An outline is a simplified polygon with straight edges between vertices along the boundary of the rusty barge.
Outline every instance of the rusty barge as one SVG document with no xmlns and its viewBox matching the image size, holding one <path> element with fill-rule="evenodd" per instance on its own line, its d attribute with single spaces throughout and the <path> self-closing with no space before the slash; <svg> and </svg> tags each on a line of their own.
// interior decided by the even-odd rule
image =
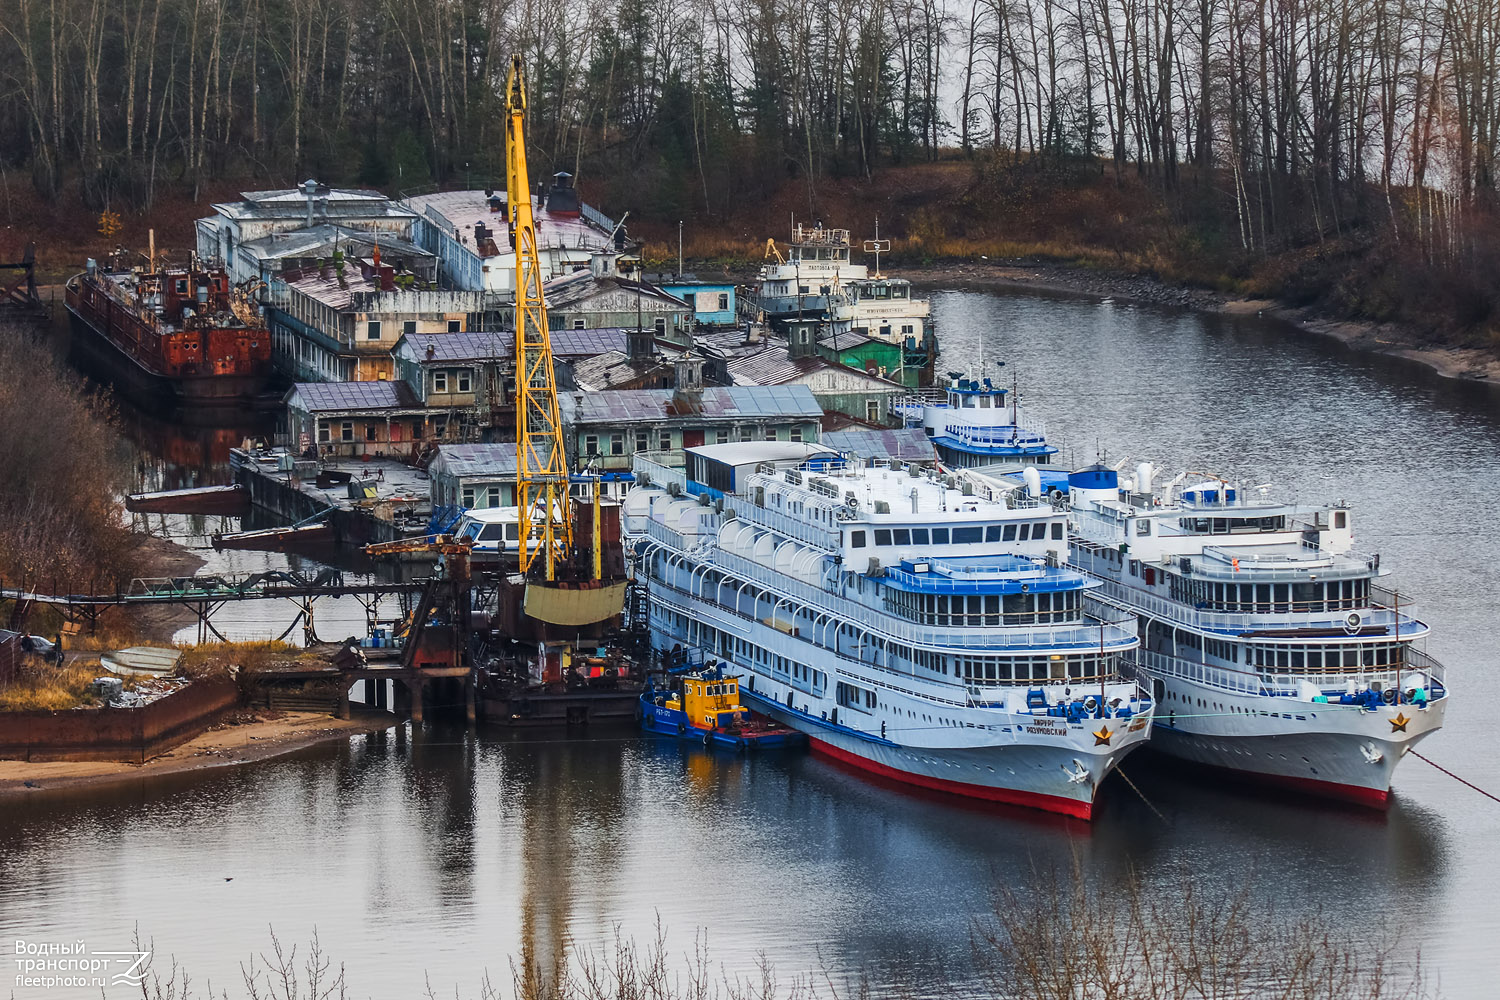
<svg viewBox="0 0 1500 1000">
<path fill-rule="evenodd" d="M 114 383 L 141 404 L 153 408 L 206 405 L 233 406 L 247 401 L 264 389 L 272 373 L 270 333 L 250 288 L 232 288 L 224 269 L 193 258 L 187 265 L 157 267 L 153 257 L 152 265 L 141 269 L 116 265 L 106 269 L 91 259 L 86 271 L 66 282 L 65 299 L 74 331 L 74 346 L 100 364 Z"/>
</svg>

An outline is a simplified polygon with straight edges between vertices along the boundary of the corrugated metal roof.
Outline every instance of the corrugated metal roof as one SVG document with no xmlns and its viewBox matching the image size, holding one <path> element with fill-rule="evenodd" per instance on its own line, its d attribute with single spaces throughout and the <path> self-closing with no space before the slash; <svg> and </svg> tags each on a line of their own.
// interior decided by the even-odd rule
<svg viewBox="0 0 1500 1000">
<path fill-rule="evenodd" d="M 726 365 L 726 370 L 737 386 L 759 386 L 780 385 L 826 365 L 824 359 L 812 357 L 792 359 L 786 347 L 782 343 L 768 346 L 760 352 L 735 359 Z"/>
<path fill-rule="evenodd" d="M 359 292 L 376 292 L 380 290 L 378 282 L 366 279 L 358 267 L 346 265 L 344 282 L 341 286 L 333 266 L 327 267 L 328 277 L 321 277 L 317 272 L 305 272 L 296 281 L 285 281 L 288 287 L 296 290 L 321 303 L 339 311 L 350 310 L 353 294 Z"/>
<path fill-rule="evenodd" d="M 406 334 L 399 348 L 405 356 L 421 361 L 448 362 L 496 359 L 507 360 L 514 356 L 514 333 L 499 331 L 461 331 Z M 433 354 L 428 357 L 429 346 Z"/>
<path fill-rule="evenodd" d="M 466 248 L 473 250 L 474 224 L 482 222 L 493 232 L 501 235 L 506 225 L 500 220 L 500 213 L 491 213 L 487 197 L 482 190 L 439 192 L 414 196 L 403 201 L 406 207 L 420 213 L 430 206 L 457 228 L 464 239 Z M 532 198 L 539 250 L 562 247 L 601 250 L 612 249 L 608 232 L 593 224 L 584 216 L 553 215 L 543 208 L 539 199 Z M 497 244 L 503 255 L 511 251 L 497 236 Z M 495 191 L 500 198 L 506 198 L 505 191 Z"/>
<path fill-rule="evenodd" d="M 831 333 L 818 340 L 818 345 L 834 350 L 847 350 L 873 342 L 873 338 L 858 333 L 852 330 L 845 330 Z"/>
<path fill-rule="evenodd" d="M 568 358 L 580 358 L 591 357 L 613 351 L 625 352 L 627 348 L 627 332 L 622 328 L 611 327 L 590 329 L 556 329 L 549 331 L 554 356 Z M 514 335 L 513 331 L 506 334 L 513 344 Z"/>
<path fill-rule="evenodd" d="M 849 428 L 844 430 L 826 431 L 820 434 L 820 442 L 842 452 L 849 452 L 862 459 L 877 458 L 894 458 L 910 462 L 929 462 L 937 459 L 934 447 L 922 428 L 887 429 L 865 428 Z"/>
<path fill-rule="evenodd" d="M 573 375 L 580 389 L 588 392 L 605 390 L 634 381 L 650 371 L 667 367 L 662 363 L 652 359 L 632 360 L 624 352 L 615 350 L 578 361 L 574 364 Z"/>
<path fill-rule="evenodd" d="M 421 405 L 405 381 L 388 381 L 367 381 L 296 383 L 288 394 L 288 403 L 295 396 L 307 412 L 395 409 L 415 408 Z"/>
<path fill-rule="evenodd" d="M 617 289 L 669 307 L 687 310 L 688 306 L 684 301 L 656 286 L 615 276 L 595 276 L 589 270 L 556 278 L 544 284 L 544 294 L 548 309 L 562 309 L 584 302 L 597 295 Z"/>
<path fill-rule="evenodd" d="M 701 416 L 710 419 L 757 419 L 794 417 L 821 418 L 822 410 L 808 387 L 800 385 L 785 386 L 753 386 L 705 387 L 701 394 Z M 674 390 L 615 390 L 579 394 L 575 419 L 580 423 L 619 423 L 661 421 L 680 417 L 673 403 Z"/>
<path fill-rule="evenodd" d="M 378 233 L 330 224 L 322 224 L 272 235 L 241 243 L 239 247 L 259 259 L 292 256 L 305 256 L 309 251 L 338 242 L 353 242 L 365 247 L 380 246 L 383 256 L 430 257 L 436 256 L 419 246 L 388 233 Z"/>
<path fill-rule="evenodd" d="M 338 189 L 319 191 L 315 196 L 315 219 L 346 218 L 396 218 L 413 219 L 417 216 L 413 210 L 393 202 L 379 192 Z M 238 202 L 214 203 L 212 208 L 222 216 L 237 219 L 290 219 L 306 217 L 307 201 L 305 193 L 299 189 L 242 192 L 242 200 Z"/>
<path fill-rule="evenodd" d="M 441 446 L 428 469 L 440 468 L 441 472 L 460 478 L 468 476 L 514 476 L 517 469 L 516 443 L 491 443 L 487 444 L 454 444 Z"/>
</svg>

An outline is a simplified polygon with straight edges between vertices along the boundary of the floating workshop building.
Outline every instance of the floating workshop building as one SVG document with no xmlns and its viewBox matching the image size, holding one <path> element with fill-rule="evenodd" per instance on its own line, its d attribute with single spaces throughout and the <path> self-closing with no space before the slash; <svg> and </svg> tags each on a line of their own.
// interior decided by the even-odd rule
<svg viewBox="0 0 1500 1000">
<path fill-rule="evenodd" d="M 570 443 L 576 453 L 575 467 L 590 467 L 606 472 L 630 470 L 633 455 L 642 452 L 680 452 L 683 448 L 734 441 L 817 441 L 822 411 L 811 391 L 804 386 L 750 386 L 693 388 L 691 376 L 679 375 L 679 388 L 672 390 L 625 390 L 570 394 L 563 398 L 571 400 Z"/>
<path fill-rule="evenodd" d="M 418 217 L 413 239 L 439 259 L 439 269 L 446 283 L 457 289 L 503 293 L 511 301 L 514 297 L 516 254 L 510 244 L 506 192 L 469 190 L 433 193 L 409 197 L 401 205 Z M 542 278 L 546 281 L 581 269 L 588 270 L 595 254 L 625 248 L 624 228 L 597 210 L 581 201 L 568 173 L 554 175 L 553 183 L 541 197 L 533 198 Z"/>
<path fill-rule="evenodd" d="M 213 204 L 214 215 L 196 221 L 196 249 L 201 258 L 222 260 L 232 284 L 254 279 L 263 279 L 262 263 L 267 249 L 259 243 L 270 235 L 326 226 L 371 233 L 411 242 L 419 213 L 394 202 L 376 190 L 331 188 L 310 179 L 297 188 L 242 192 L 240 200 Z M 249 252 L 243 249 L 246 244 L 253 244 Z"/>
<path fill-rule="evenodd" d="M 403 288 L 397 284 L 393 265 L 371 259 L 327 265 L 311 271 L 291 270 L 272 279 L 266 292 L 275 364 L 296 380 L 359 381 L 395 378 L 392 350 L 403 336 L 500 328 L 509 323 L 511 308 L 496 295 L 483 292 Z"/>
</svg>

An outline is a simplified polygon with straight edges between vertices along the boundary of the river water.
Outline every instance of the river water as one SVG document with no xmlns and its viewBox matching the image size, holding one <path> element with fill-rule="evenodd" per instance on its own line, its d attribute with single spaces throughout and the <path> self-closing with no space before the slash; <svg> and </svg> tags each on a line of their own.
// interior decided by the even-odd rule
<svg viewBox="0 0 1500 1000">
<path fill-rule="evenodd" d="M 1149 803 L 1114 779 L 1093 825 L 911 793 L 799 754 L 739 758 L 617 731 L 593 731 L 588 740 L 518 739 L 434 727 L 364 736 L 251 767 L 144 782 L 86 795 L 41 793 L 0 810 L 0 941 L 87 942 L 91 950 L 128 949 L 136 931 L 153 946 L 158 970 L 175 957 L 201 985 L 238 989 L 241 963 L 279 938 L 304 947 L 315 931 L 358 997 L 477 996 L 483 975 L 508 984 L 512 960 L 551 968 L 568 954 L 605 947 L 617 934 L 644 946 L 661 934 L 677 965 L 702 944 L 715 975 L 749 975 L 763 954 L 784 982 L 813 970 L 840 985 L 865 976 L 878 994 L 963 995 L 979 989 L 969 937 L 975 919 L 990 911 L 997 883 L 1024 893 L 1048 874 L 1075 866 L 1104 883 L 1138 873 L 1149 883 L 1249 891 L 1255 903 L 1289 917 L 1320 911 L 1360 939 L 1400 930 L 1447 997 L 1490 996 L 1494 944 L 1500 940 L 1500 807 L 1413 757 L 1398 769 L 1393 806 L 1382 814 L 1232 788 L 1133 760 L 1128 770 Z M 1346 499 L 1354 505 L 1357 546 L 1374 551 L 1435 631 L 1427 650 L 1448 664 L 1452 699 L 1445 726 L 1422 751 L 1483 787 L 1500 792 L 1500 765 L 1486 688 L 1495 660 L 1497 532 L 1490 500 L 1500 488 L 1500 399 L 1484 389 L 1443 380 L 1409 363 L 1358 354 L 1266 320 L 1198 316 L 1063 297 L 947 291 L 933 295 L 946 368 L 1019 382 L 1023 413 L 1042 421 L 1068 461 L 1152 459 L 1160 470 L 1217 473 L 1310 501 Z M 165 461 L 161 435 L 148 436 L 141 469 L 152 479 L 186 481 L 203 456 Z M 16 989 L 19 999 L 99 993 Z"/>
</svg>

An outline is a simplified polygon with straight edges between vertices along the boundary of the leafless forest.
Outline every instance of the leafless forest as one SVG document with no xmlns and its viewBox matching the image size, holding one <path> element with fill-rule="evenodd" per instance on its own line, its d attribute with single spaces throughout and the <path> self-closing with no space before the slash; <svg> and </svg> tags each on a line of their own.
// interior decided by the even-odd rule
<svg viewBox="0 0 1500 1000">
<path fill-rule="evenodd" d="M 1490 273 L 1500 104 L 1500 0 L 624 0 L 620 3 L 483 0 L 0 0 L 0 160 L 8 193 L 29 183 L 43 200 L 72 193 L 91 209 L 141 210 L 223 180 L 284 184 L 306 176 L 395 190 L 496 180 L 501 162 L 501 90 L 511 51 L 522 52 L 532 72 L 533 172 L 568 168 L 617 212 L 629 208 L 637 219 L 722 219 L 793 184 L 820 213 L 822 187 L 960 154 L 974 164 L 964 211 L 974 217 L 1038 176 L 1056 185 L 1109 182 L 1151 195 L 1123 200 L 1122 212 L 1164 212 L 1175 227 L 1176 253 L 1229 261 L 1355 237 L 1410 266 Z M 1487 280 L 1460 296 L 1458 325 L 1484 325 L 1491 310 Z M 1387 309 L 1388 289 L 1368 308 Z"/>
</svg>

